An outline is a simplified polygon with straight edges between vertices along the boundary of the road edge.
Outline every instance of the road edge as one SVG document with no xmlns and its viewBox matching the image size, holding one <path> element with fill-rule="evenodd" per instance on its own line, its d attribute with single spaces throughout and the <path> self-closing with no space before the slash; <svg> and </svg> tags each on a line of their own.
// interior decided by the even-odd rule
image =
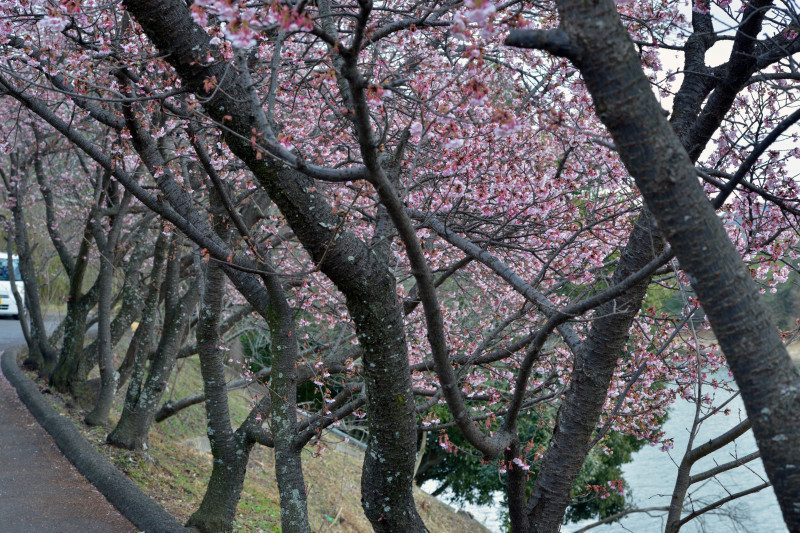
<svg viewBox="0 0 800 533">
<path fill-rule="evenodd" d="M 38 388 L 18 367 L 18 357 L 27 350 L 23 347 L 17 346 L 5 350 L 1 357 L 2 372 L 16 390 L 19 397 L 37 421 L 52 437 L 61 451 L 83 476 L 97 488 L 115 508 L 135 526 L 146 533 L 187 533 L 193 530 L 188 529 L 141 490 L 88 443 L 70 420 L 59 414 L 47 400 L 43 398 Z"/>
</svg>

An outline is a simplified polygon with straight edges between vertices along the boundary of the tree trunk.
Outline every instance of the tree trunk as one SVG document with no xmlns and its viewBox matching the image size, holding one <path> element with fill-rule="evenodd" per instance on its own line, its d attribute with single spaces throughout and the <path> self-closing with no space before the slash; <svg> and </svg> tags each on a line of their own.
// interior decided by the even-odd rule
<svg viewBox="0 0 800 533">
<path fill-rule="evenodd" d="M 164 392 L 189 321 L 199 299 L 202 276 L 198 273 L 183 298 L 178 298 L 179 259 L 175 255 L 176 250 L 171 246 L 170 256 L 165 283 L 167 287 L 166 309 L 163 330 L 155 356 L 150 363 L 146 378 L 139 388 L 142 378 L 141 373 L 132 376 L 121 417 L 116 427 L 107 438 L 108 443 L 118 447 L 134 450 L 146 449 L 148 435 L 155 414 Z"/>
<path fill-rule="evenodd" d="M 211 476 L 207 486 L 205 495 L 198 509 L 191 516 L 185 526 L 195 528 L 204 533 L 224 533 L 232 531 L 236 512 L 240 498 L 247 469 L 247 465 L 253 444 L 242 438 L 233 438 L 231 444 L 231 449 L 224 452 L 217 446 L 212 445 L 212 453 L 214 458 Z M 231 437 L 238 437 L 232 433 Z M 283 529 L 288 532 L 292 530 Z"/>
<path fill-rule="evenodd" d="M 106 425 L 118 387 L 118 375 L 114 366 L 111 324 L 111 311 L 113 292 L 113 282 L 115 263 L 114 252 L 118 244 L 123 222 L 131 196 L 128 191 L 121 199 L 115 192 L 115 188 L 107 176 L 100 183 L 107 194 L 109 205 L 118 207 L 118 213 L 111 218 L 111 227 L 106 235 L 98 213 L 93 211 L 92 222 L 92 232 L 100 252 L 100 267 L 97 281 L 98 289 L 98 326 L 97 349 L 98 362 L 100 367 L 101 385 L 100 393 L 94 408 L 85 418 L 85 422 L 90 425 Z M 85 353 L 82 362 L 87 359 Z"/>
<path fill-rule="evenodd" d="M 650 278 L 644 280 L 619 297 L 598 308 L 589 334 L 576 357 L 570 384 L 558 413 L 555 430 L 542 462 L 542 467 L 536 479 L 528 505 L 528 521 L 531 532 L 558 531 L 570 501 L 572 488 L 589 450 L 589 444 L 607 396 L 607 391 L 619 358 L 625 351 L 628 332 L 640 309 Z M 621 256 L 619 265 L 613 276 L 612 284 L 618 283 L 642 268 L 663 250 L 663 241 L 652 236 L 650 217 L 646 211 L 641 214 Z"/>
<path fill-rule="evenodd" d="M 108 423 L 108 419 L 117 389 L 118 379 L 113 361 L 113 353 L 110 328 L 111 324 L 111 308 L 113 273 L 114 269 L 111 256 L 107 255 L 110 251 L 108 246 L 101 246 L 100 266 L 97 283 L 99 288 L 97 354 L 100 368 L 101 384 L 100 392 L 94 407 L 85 418 L 85 422 L 89 425 L 104 425 Z M 99 239 L 97 244 L 105 243 L 102 233 L 102 229 L 95 225 L 95 238 Z"/>
<path fill-rule="evenodd" d="M 800 450 L 800 379 L 751 277 L 697 180 L 695 168 L 680 141 L 669 126 L 642 70 L 638 55 L 610 0 L 590 3 L 573 0 L 559 0 L 558 6 L 564 32 L 574 51 L 572 59 L 583 75 L 599 116 L 610 132 L 622 158 L 665 236 L 670 243 L 700 300 L 738 385 L 761 453 L 767 475 L 772 483 L 789 530 L 800 531 Z M 742 18 L 749 24 L 758 23 L 751 35 L 738 36 L 734 46 L 745 46 L 754 41 L 760 29 L 759 19 L 770 2 L 747 4 Z"/>
<path fill-rule="evenodd" d="M 606 395 L 613 373 L 609 374 L 609 364 L 621 355 L 631 325 L 643 301 L 649 278 L 621 297 L 629 310 L 617 320 L 607 313 L 613 309 L 607 305 L 598 312 L 588 336 L 576 357 L 576 369 L 577 382 L 571 386 L 560 408 L 558 420 L 572 425 L 570 431 L 562 431 L 558 424 L 551 444 L 558 444 L 562 449 L 561 453 L 553 452 L 554 463 L 545 459 L 528 505 L 531 529 L 541 531 L 556 531 L 569 504 L 569 496 L 553 497 L 541 496 L 571 489 L 579 471 L 578 458 L 581 464 L 589 450 L 587 438 L 595 428 L 602 404 L 591 410 L 583 400 L 584 395 L 594 396 L 592 387 Z M 686 73 L 674 101 L 670 123 L 683 145 L 697 157 L 713 132 L 697 133 L 693 127 L 701 112 L 704 100 L 714 86 L 715 79 L 705 65 L 705 54 L 715 41 L 710 15 L 693 13 L 693 33 L 687 40 L 685 55 Z M 632 273 L 664 249 L 662 239 L 653 234 L 652 216 L 644 209 L 620 260 L 620 270 L 614 274 L 614 282 L 624 279 L 622 272 Z M 506 42 L 511 45 L 527 47 L 523 42 L 528 32 L 514 32 Z M 718 108 L 718 115 L 723 117 L 731 105 L 727 101 Z M 587 370 L 602 379 L 594 381 L 587 379 Z M 562 469 L 565 460 L 572 465 L 566 470 Z M 622 348 L 613 348 L 622 342 Z M 637 252 L 644 257 L 634 257 Z M 582 454 L 575 453 L 583 447 Z"/>
<path fill-rule="evenodd" d="M 88 294 L 67 302 L 67 312 L 64 319 L 64 335 L 58 363 L 53 373 L 51 381 L 53 386 L 61 392 L 69 392 L 78 399 L 90 396 L 85 381 L 77 381 L 72 379 L 78 366 L 84 354 L 84 346 L 87 327 L 86 323 L 89 312 L 94 305 L 97 293 L 95 289 L 89 298 Z"/>
<path fill-rule="evenodd" d="M 310 533 L 307 506 L 307 497 L 301 458 L 302 446 L 296 446 L 297 426 L 297 364 L 299 356 L 294 325 L 294 311 L 289 305 L 279 279 L 276 275 L 264 276 L 265 285 L 269 293 L 271 303 L 268 316 L 272 351 L 272 369 L 269 389 L 271 410 L 271 428 L 275 449 L 275 466 L 280 498 L 282 531 L 289 533 Z"/>
<path fill-rule="evenodd" d="M 128 258 L 123 274 L 124 280 L 121 291 L 122 295 L 120 307 L 110 326 L 110 343 L 112 347 L 117 346 L 125 334 L 129 331 L 132 324 L 139 316 L 144 306 L 143 291 L 138 270 L 144 260 L 149 254 L 148 247 L 140 243 Z M 99 339 L 89 344 L 85 349 L 85 356 L 80 360 L 73 379 L 78 382 L 86 381 L 90 372 L 98 363 Z M 124 382 L 120 379 L 120 388 Z"/>
<path fill-rule="evenodd" d="M 370 436 L 362 478 L 362 502 L 366 513 L 376 531 L 427 531 L 415 508 L 412 492 L 412 478 L 416 452 L 416 421 L 402 311 L 398 301 L 394 278 L 386 264 L 378 260 L 366 245 L 349 232 L 340 230 L 340 220 L 319 194 L 313 194 L 315 182 L 296 171 L 278 169 L 249 142 L 255 127 L 258 135 L 266 135 L 267 120 L 263 109 L 250 92 L 252 82 L 247 72 L 237 72 L 235 66 L 223 60 L 207 64 L 197 62 L 198 54 L 212 53 L 209 35 L 193 21 L 187 5 L 176 0 L 126 0 L 125 5 L 157 48 L 162 52 L 187 87 L 203 99 L 206 112 L 216 120 L 225 121 L 231 133 L 226 133 L 226 141 L 230 148 L 251 170 L 285 217 L 288 223 L 324 274 L 330 278 L 345 296 L 363 349 L 365 382 L 367 390 Z M 213 76 L 221 82 L 212 92 L 204 83 Z"/>
<path fill-rule="evenodd" d="M 224 290 L 224 275 L 220 266 L 210 262 L 206 267 L 206 279 L 197 332 L 197 345 L 203 381 L 207 422 L 207 433 L 214 459 L 211 477 L 203 499 L 198 509 L 187 522 L 187 527 L 194 527 L 203 532 L 211 533 L 231 531 L 242 489 L 252 443 L 236 435 L 231 427 L 224 366 L 221 353 L 218 348 L 218 334 L 219 316 L 222 310 L 222 297 Z"/>
<path fill-rule="evenodd" d="M 168 241 L 162 227 L 156 242 L 153 255 L 153 265 L 151 269 L 149 286 L 143 304 L 139 325 L 130 343 L 124 359 L 118 371 L 120 375 L 120 388 L 124 385 L 135 371 L 142 372 L 151 347 L 163 277 Z"/>
<path fill-rule="evenodd" d="M 51 383 L 59 392 L 69 392 L 74 396 L 78 398 L 85 396 L 87 391 L 83 390 L 83 383 L 77 382 L 73 379 L 84 353 L 84 343 L 86 331 L 86 322 L 88 314 L 97 301 L 98 289 L 97 282 L 85 295 L 82 291 L 83 283 L 88 264 L 87 260 L 91 238 L 91 231 L 88 221 L 74 262 L 69 256 L 62 257 L 62 262 L 70 275 L 69 284 L 69 292 L 67 302 L 67 311 L 64 321 L 64 336 L 58 362 L 52 376 Z"/>
<path fill-rule="evenodd" d="M 50 344 L 47 335 L 41 305 L 38 281 L 27 230 L 24 209 L 24 199 L 28 173 L 19 167 L 17 158 L 13 158 L 17 164 L 13 164 L 13 171 L 19 174 L 17 181 L 9 183 L 9 192 L 13 198 L 12 204 L 14 239 L 19 257 L 19 270 L 25 285 L 25 296 L 19 294 L 15 280 L 10 245 L 8 250 L 9 276 L 13 297 L 17 300 L 18 314 L 29 349 L 28 363 L 39 371 L 39 375 L 46 378 L 50 376 L 57 362 L 57 353 Z M 37 157 L 33 165 L 41 165 Z M 28 324 L 26 314 L 30 319 Z"/>
</svg>

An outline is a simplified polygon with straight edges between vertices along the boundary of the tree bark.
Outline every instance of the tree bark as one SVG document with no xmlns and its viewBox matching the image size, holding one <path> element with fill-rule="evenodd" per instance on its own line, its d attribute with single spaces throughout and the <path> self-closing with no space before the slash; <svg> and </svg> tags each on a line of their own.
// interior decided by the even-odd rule
<svg viewBox="0 0 800 533">
<path fill-rule="evenodd" d="M 738 385 L 769 477 L 775 489 L 784 517 L 790 530 L 800 530 L 800 421 L 796 415 L 800 406 L 800 379 L 750 275 L 698 182 L 692 161 L 666 120 L 643 72 L 632 42 L 620 21 L 613 3 L 609 0 L 588 3 L 575 0 L 559 0 L 558 7 L 563 29 L 573 51 L 571 59 L 580 70 L 594 101 L 598 115 L 609 130 L 625 165 L 634 178 L 661 231 L 670 243 L 700 300 Z M 764 2 L 758 5 L 746 5 L 744 21 L 770 4 Z M 706 127 L 705 120 L 698 128 Z"/>
<path fill-rule="evenodd" d="M 14 239 L 19 257 L 19 270 L 25 285 L 25 293 L 24 297 L 18 293 L 14 276 L 11 249 L 8 256 L 9 268 L 9 278 L 13 295 L 17 302 L 19 319 L 23 327 L 23 331 L 27 331 L 26 339 L 29 347 L 29 355 L 28 359 L 39 372 L 40 377 L 50 377 L 57 362 L 57 353 L 48 340 L 40 301 L 38 281 L 28 234 L 24 209 L 25 195 L 28 178 L 25 170 L 21 168 L 19 158 L 15 156 L 12 161 L 13 169 L 18 175 L 17 180 L 7 184 L 10 194 L 13 198 L 12 207 Z M 36 153 L 33 167 L 40 168 L 41 164 Z M 27 324 L 27 316 L 31 321 Z"/>
<path fill-rule="evenodd" d="M 248 461 L 253 443 L 241 435 L 237 435 L 231 427 L 224 366 L 218 346 L 218 327 L 224 287 L 224 275 L 220 266 L 210 262 L 206 267 L 206 279 L 197 332 L 197 346 L 206 400 L 207 433 L 214 459 L 211 477 L 203 499 L 198 509 L 191 515 L 186 527 L 194 527 L 203 532 L 231 532 L 242 489 Z"/>
<path fill-rule="evenodd" d="M 135 372 L 130 381 L 123 412 L 117 425 L 107 438 L 108 443 L 123 448 L 134 450 L 146 449 L 149 430 L 173 368 L 180 345 L 185 335 L 188 323 L 200 297 L 202 276 L 198 273 L 182 298 L 178 295 L 180 258 L 176 257 L 177 247 L 173 245 L 170 249 L 170 255 L 165 282 L 167 294 L 165 301 L 165 315 L 162 333 L 156 353 L 148 368 L 146 380 L 141 374 Z"/>
<path fill-rule="evenodd" d="M 169 242 L 162 225 L 153 252 L 153 265 L 151 269 L 149 284 L 143 304 L 139 325 L 130 343 L 125 357 L 118 370 L 120 377 L 120 387 L 123 387 L 130 377 L 138 369 L 142 371 L 153 343 L 154 332 L 158 307 L 164 275 L 164 263 Z"/>
<path fill-rule="evenodd" d="M 528 524 L 532 532 L 558 531 L 570 501 L 572 488 L 590 448 L 591 435 L 595 429 L 607 396 L 607 392 L 619 357 L 624 353 L 630 328 L 639 311 L 650 281 L 649 277 L 618 298 L 599 307 L 588 336 L 576 356 L 570 384 L 557 415 L 555 430 L 542 462 L 542 467 L 537 477 L 527 506 Z M 620 263 L 613 277 L 612 286 L 645 266 L 663 250 L 663 241 L 652 234 L 650 214 L 643 210 L 620 258 Z"/>
<path fill-rule="evenodd" d="M 215 464 L 208 490 L 198 511 L 191 518 L 188 524 L 205 531 L 228 531 L 232 526 L 241 492 L 248 459 L 254 440 L 249 432 L 251 428 L 262 424 L 259 413 L 265 404 L 258 405 L 236 432 L 231 431 L 223 357 L 219 350 L 220 324 L 224 286 L 223 266 L 212 262 L 206 269 L 206 281 L 197 336 L 197 344 L 204 384 L 208 434 L 215 460 Z M 269 273 L 261 275 L 264 285 L 254 291 L 267 293 L 267 298 L 256 298 L 253 290 L 244 292 L 253 302 L 254 307 L 267 320 L 272 348 L 272 370 L 268 396 L 263 400 L 270 408 L 270 425 L 275 453 L 275 465 L 280 499 L 282 531 L 307 533 L 311 531 L 308 519 L 306 492 L 301 457 L 302 445 L 297 445 L 297 408 L 296 403 L 298 354 L 293 310 L 289 305 L 280 280 L 269 260 L 265 258 L 262 265 Z M 215 233 L 227 243 L 230 234 L 229 223 L 221 214 L 224 210 L 223 201 L 228 192 L 222 183 L 217 182 L 210 194 Z M 244 237 L 249 237 L 247 227 L 243 223 L 237 224 Z"/>
<path fill-rule="evenodd" d="M 107 175 L 98 181 L 98 196 L 105 188 L 109 199 L 109 204 L 118 208 L 118 213 L 112 218 L 110 230 L 105 234 L 98 211 L 92 213 L 92 232 L 100 253 L 100 267 L 97 281 L 98 289 L 98 325 L 97 354 L 101 380 L 101 389 L 94 408 L 85 418 L 85 422 L 90 425 L 106 425 L 118 387 L 118 375 L 114 366 L 111 324 L 111 311 L 113 292 L 113 281 L 115 264 L 114 257 L 127 209 L 131 196 L 127 191 L 122 198 L 110 190 L 112 186 Z M 87 358 L 85 354 L 82 360 Z"/>
<path fill-rule="evenodd" d="M 125 264 L 125 268 L 123 272 L 124 281 L 121 290 L 121 301 L 119 309 L 110 325 L 110 343 L 112 347 L 117 346 L 123 337 L 130 329 L 132 324 L 139 316 L 142 311 L 145 299 L 142 297 L 143 289 L 138 270 L 143 262 L 150 254 L 150 248 L 140 243 L 130 254 Z M 73 378 L 77 382 L 86 381 L 90 372 L 98 362 L 98 340 L 95 340 L 85 348 L 85 356 L 80 361 Z M 119 386 L 122 387 L 124 383 L 120 374 Z"/>
<path fill-rule="evenodd" d="M 606 315 L 614 306 L 599 310 L 588 337 L 576 357 L 575 375 L 578 379 L 571 385 L 559 411 L 558 422 L 551 444 L 560 446 L 562 453 L 553 451 L 552 458 L 545 458 L 528 505 L 531 528 L 538 527 L 540 531 L 556 531 L 570 501 L 568 497 L 543 497 L 543 495 L 566 494 L 569 479 L 574 484 L 580 467 L 588 450 L 585 440 L 594 428 L 602 406 L 596 394 L 601 388 L 605 396 L 613 371 L 610 362 L 615 364 L 624 347 L 629 329 L 642 303 L 648 281 L 634 288 L 626 296 L 628 309 L 618 321 Z M 693 33 L 687 40 L 685 47 L 685 74 L 679 90 L 675 97 L 670 124 L 685 148 L 692 152 L 692 159 L 696 159 L 709 140 L 714 130 L 694 128 L 701 116 L 717 116 L 721 120 L 730 108 L 733 99 L 716 99 L 713 107 L 702 105 L 714 87 L 724 86 L 726 94 L 734 87 L 739 91 L 755 65 L 749 65 L 748 76 L 737 75 L 734 79 L 719 80 L 705 64 L 705 54 L 716 41 L 710 14 L 694 12 L 692 17 Z M 650 217 L 644 209 L 621 257 L 620 270 L 634 271 L 647 261 L 635 257 L 635 249 L 649 257 L 663 249 L 661 238 L 654 235 L 652 223 L 643 224 L 641 219 Z M 515 46 L 542 48 L 560 55 L 573 56 L 578 51 L 560 30 L 545 32 L 513 31 L 505 43 Z M 571 431 L 560 431 L 561 420 L 571 425 Z M 598 380 L 583 379 L 587 368 Z M 583 395 L 594 397 L 596 402 L 583 402 Z M 553 47 L 554 40 L 564 46 Z M 615 273 L 614 280 L 625 279 Z M 564 462 L 571 464 L 569 468 L 563 469 Z M 575 448 L 583 450 L 581 454 L 574 453 Z M 594 362 L 588 366 L 584 363 L 590 360 Z M 627 298 L 638 292 L 634 299 Z"/>
<path fill-rule="evenodd" d="M 113 351 L 110 339 L 112 286 L 114 268 L 111 257 L 107 255 L 109 251 L 108 246 L 100 246 L 101 251 L 100 266 L 97 283 L 99 288 L 97 353 L 100 370 L 101 382 L 100 393 L 93 409 L 86 416 L 84 420 L 89 425 L 106 425 L 117 389 L 118 379 L 113 362 Z M 99 245 L 105 242 L 101 228 L 95 223 L 95 237 Z"/>
<path fill-rule="evenodd" d="M 84 342 L 86 331 L 86 320 L 90 310 L 95 305 L 98 295 L 98 287 L 96 282 L 88 292 L 84 294 L 82 288 L 88 264 L 89 243 L 92 238 L 88 220 L 78 252 L 74 260 L 69 255 L 60 257 L 65 269 L 69 275 L 69 292 L 67 302 L 67 311 L 64 321 L 64 336 L 59 359 L 51 379 L 52 385 L 61 392 L 71 392 L 74 396 L 81 397 L 86 393 L 73 386 L 73 378 L 83 356 Z"/>
<path fill-rule="evenodd" d="M 414 506 L 412 491 L 412 477 L 416 452 L 416 421 L 402 311 L 397 298 L 394 276 L 363 242 L 347 231 L 338 231 L 340 219 L 320 196 L 313 193 L 314 181 L 297 172 L 277 168 L 245 139 L 250 139 L 254 128 L 269 139 L 269 133 L 265 113 L 251 93 L 248 73 L 236 71 L 236 66 L 223 61 L 206 64 L 197 61 L 198 56 L 212 51 L 209 36 L 193 21 L 186 5 L 176 0 L 127 0 L 125 5 L 151 40 L 161 51 L 187 87 L 203 99 L 206 111 L 216 120 L 224 120 L 233 133 L 226 135 L 226 141 L 233 151 L 251 170 L 285 217 L 290 226 L 324 274 L 328 276 L 345 296 L 364 353 L 364 374 L 368 400 L 370 437 L 362 478 L 362 500 L 365 512 L 376 531 L 427 531 Z M 207 91 L 204 82 L 214 77 L 221 82 L 217 90 Z"/>
</svg>

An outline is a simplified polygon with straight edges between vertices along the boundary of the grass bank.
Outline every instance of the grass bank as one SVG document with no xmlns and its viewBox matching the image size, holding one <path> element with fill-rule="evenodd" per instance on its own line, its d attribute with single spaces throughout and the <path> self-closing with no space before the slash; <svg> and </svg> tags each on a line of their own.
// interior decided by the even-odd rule
<svg viewBox="0 0 800 533">
<path fill-rule="evenodd" d="M 191 407 L 153 427 L 148 450 L 144 453 L 134 453 L 107 446 L 104 439 L 110 428 L 86 426 L 82 421 L 86 413 L 67 397 L 57 394 L 40 384 L 59 411 L 73 420 L 84 435 L 99 451 L 179 520 L 186 521 L 202 499 L 211 470 L 212 462 L 205 437 L 205 416 L 202 404 Z M 373 531 L 360 508 L 360 479 L 363 452 L 328 432 L 315 446 L 307 446 L 303 457 L 308 496 L 309 517 L 314 532 L 368 532 Z M 235 526 L 237 532 L 280 532 L 280 513 L 274 465 L 274 452 L 270 449 L 257 445 L 251 457 Z M 415 496 L 420 514 L 432 533 L 466 532 L 485 533 L 489 531 L 468 515 L 455 510 L 415 488 Z M 181 361 L 170 383 L 167 396 L 177 399 L 193 394 L 202 389 L 198 361 L 189 359 Z M 231 415 L 237 425 L 247 415 L 251 398 L 249 391 L 241 390 L 230 394 Z M 114 423 L 118 419 L 122 402 L 121 396 L 112 416 Z"/>
</svg>

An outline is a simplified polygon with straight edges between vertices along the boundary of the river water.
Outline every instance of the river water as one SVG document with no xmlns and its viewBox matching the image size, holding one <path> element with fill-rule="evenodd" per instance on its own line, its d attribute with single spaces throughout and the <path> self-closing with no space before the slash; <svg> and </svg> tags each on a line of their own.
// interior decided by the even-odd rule
<svg viewBox="0 0 800 533">
<path fill-rule="evenodd" d="M 658 447 L 645 447 L 635 454 L 631 462 L 623 466 L 624 476 L 629 485 L 635 507 L 668 506 L 677 470 L 677 465 L 685 451 L 695 414 L 695 403 L 679 399 L 672 407 L 664 429 L 667 435 L 675 437 L 674 448 L 666 453 Z M 718 509 L 688 523 L 680 531 L 685 532 L 727 533 L 731 532 L 776 533 L 787 532 L 774 492 L 769 488 L 727 503 Z M 684 504 L 691 509 L 701 509 L 708 503 L 763 483 L 766 478 L 761 460 L 757 459 L 747 464 L 719 475 L 693 488 Z M 752 433 L 750 430 L 734 442 L 697 462 L 691 472 L 696 474 L 753 452 L 757 449 Z M 712 416 L 702 426 L 694 443 L 695 447 L 735 426 L 745 415 L 741 398 L 737 396 L 729 405 L 732 414 Z M 663 531 L 666 513 L 655 513 L 651 516 L 644 514 L 629 515 L 617 523 L 595 528 L 589 531 L 607 533 L 620 531 L 651 532 Z M 572 532 L 592 521 L 588 521 L 577 525 L 564 526 L 564 532 Z M 718 402 L 730 396 L 718 392 Z M 728 379 L 726 371 L 715 377 Z"/>
<path fill-rule="evenodd" d="M 632 461 L 622 467 L 628 485 L 634 506 L 639 508 L 669 505 L 678 465 L 685 450 L 695 413 L 695 403 L 679 399 L 672 407 L 664 429 L 667 435 L 674 438 L 674 448 L 666 453 L 658 447 L 647 446 L 633 455 Z M 782 533 L 788 531 L 782 519 L 776 498 L 771 488 L 731 501 L 718 509 L 690 522 L 682 528 L 681 532 L 728 533 L 741 532 L 764 533 Z M 718 476 L 692 488 L 685 503 L 688 508 L 701 509 L 708 503 L 763 483 L 766 479 L 760 458 Z M 650 515 L 639 513 L 626 516 L 621 521 L 591 529 L 592 533 L 630 532 L 643 533 L 663 531 L 666 513 L 658 512 Z M 752 432 L 748 431 L 736 441 L 695 463 L 691 474 L 697 474 L 715 466 L 754 452 L 756 447 Z M 729 405 L 731 414 L 711 417 L 702 425 L 694 447 L 727 431 L 745 417 L 743 404 L 737 396 Z M 496 533 L 502 533 L 498 507 L 480 507 L 465 505 L 465 509 Z M 573 532 L 593 522 L 589 521 L 564 526 L 562 532 Z M 717 404 L 729 396 L 717 390 Z M 727 372 L 722 372 L 717 379 L 727 378 Z"/>
</svg>

